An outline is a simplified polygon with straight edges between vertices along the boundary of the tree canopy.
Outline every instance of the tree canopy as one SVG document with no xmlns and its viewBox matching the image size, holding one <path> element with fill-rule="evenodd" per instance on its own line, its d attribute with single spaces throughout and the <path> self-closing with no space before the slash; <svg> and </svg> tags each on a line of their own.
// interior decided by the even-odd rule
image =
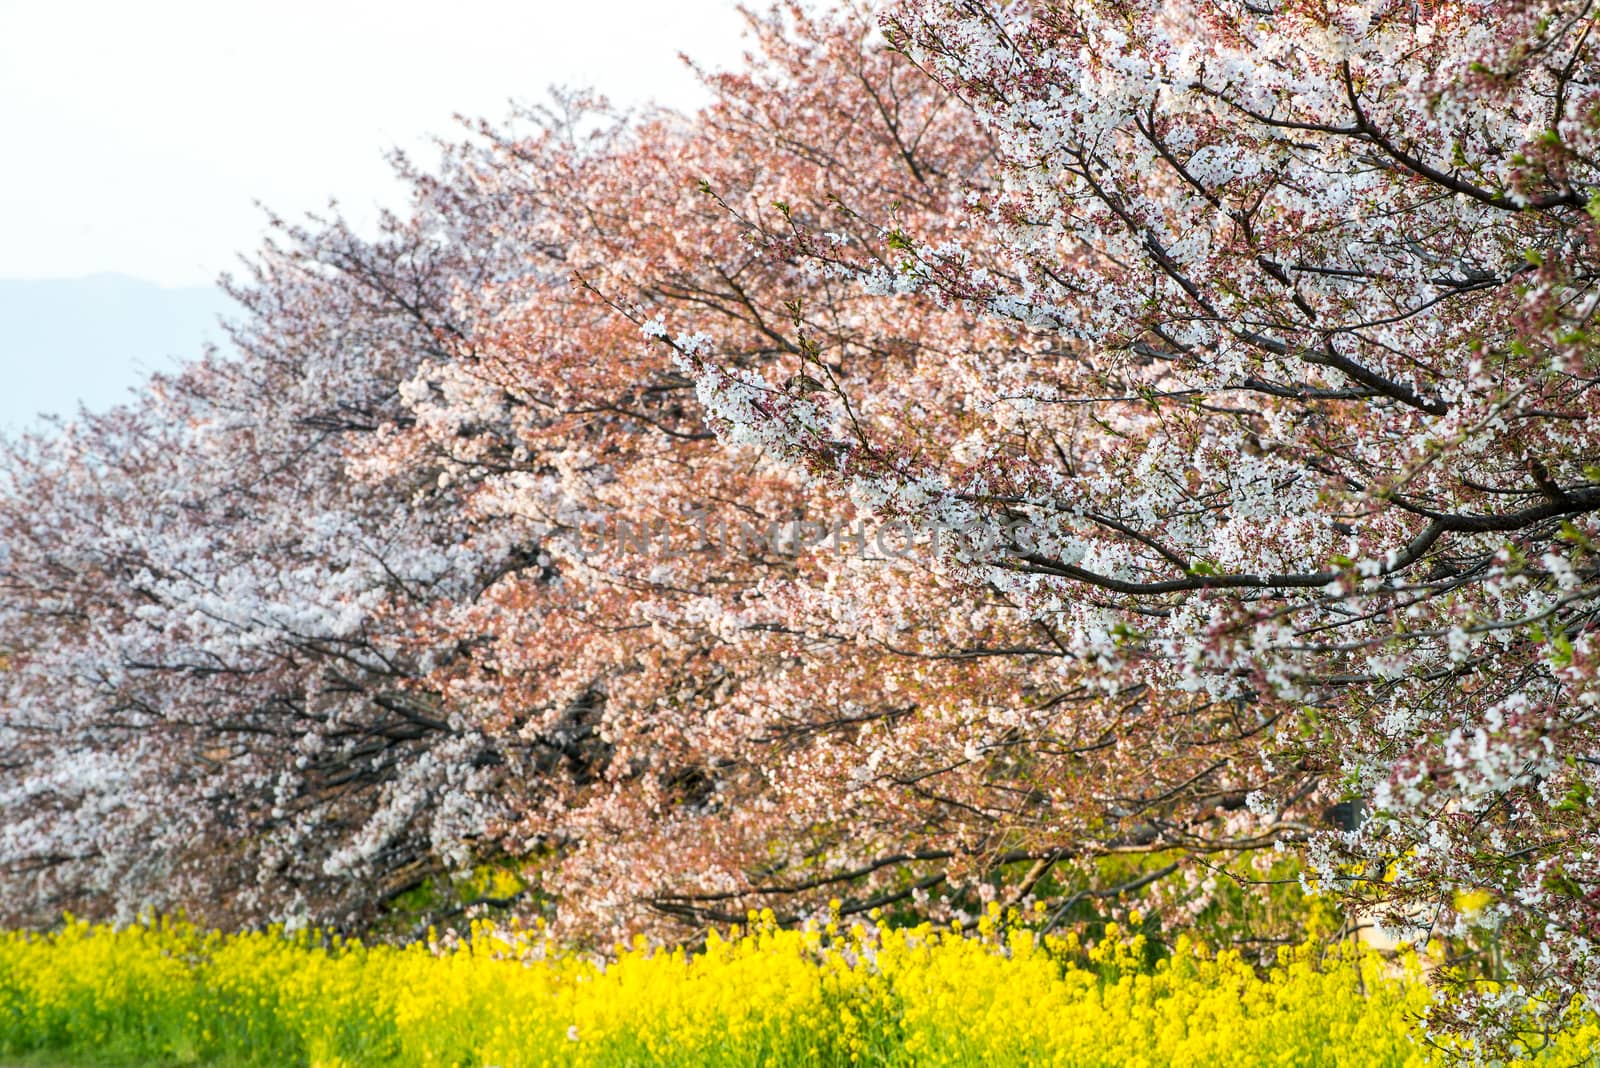
<svg viewBox="0 0 1600 1068">
<path fill-rule="evenodd" d="M 1493 930 L 1520 995 L 1466 984 L 1439 1019 L 1487 1031 L 1516 997 L 1553 1020 L 1576 993 L 1599 1002 L 1600 864 L 1596 831 L 1600 469 L 1595 338 L 1600 83 L 1587 4 L 1014 3 L 904 0 L 822 14 L 794 4 L 752 17 L 748 67 L 704 77 L 716 100 L 699 113 L 615 115 L 602 99 L 568 95 L 474 130 L 431 170 L 397 158 L 412 204 L 365 237 L 337 218 L 282 222 L 233 293 L 237 358 L 213 354 L 153 383 L 137 404 L 9 444 L 0 476 L 0 906 L 13 922 L 175 903 L 231 923 L 294 916 L 360 928 L 427 879 L 503 861 L 523 871 L 517 907 L 550 912 L 572 937 L 692 931 L 761 906 L 793 919 L 835 897 L 846 914 L 896 906 L 960 920 L 984 900 L 1040 901 L 1053 916 L 1113 895 L 1195 923 L 1239 858 L 1302 857 L 1304 884 L 1422 937 Z"/>
</svg>

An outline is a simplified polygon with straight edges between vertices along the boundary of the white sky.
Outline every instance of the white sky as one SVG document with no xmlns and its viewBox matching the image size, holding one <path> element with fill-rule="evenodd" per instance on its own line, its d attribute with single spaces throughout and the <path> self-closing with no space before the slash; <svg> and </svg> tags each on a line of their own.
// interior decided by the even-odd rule
<svg viewBox="0 0 1600 1068">
<path fill-rule="evenodd" d="M 47 278 L 115 271 L 167 285 L 206 284 L 259 242 L 265 224 L 256 200 L 289 217 L 325 206 L 332 195 L 355 221 L 371 218 L 373 204 L 398 201 L 382 152 L 397 145 L 430 162 L 428 135 L 454 136 L 453 113 L 501 119 L 509 99 L 538 100 L 550 84 L 597 87 L 618 102 L 693 105 L 704 97 L 676 55 L 683 50 L 710 67 L 730 66 L 742 50 L 735 0 L 462 0 L 358 2 L 354 0 L 0 0 L 0 278 Z"/>
</svg>

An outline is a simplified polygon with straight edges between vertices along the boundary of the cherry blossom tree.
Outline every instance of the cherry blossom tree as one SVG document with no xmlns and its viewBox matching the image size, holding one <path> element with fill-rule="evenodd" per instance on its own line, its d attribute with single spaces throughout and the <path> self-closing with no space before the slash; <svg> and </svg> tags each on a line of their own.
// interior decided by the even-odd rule
<svg viewBox="0 0 1600 1068">
<path fill-rule="evenodd" d="M 914 408 L 860 408 L 854 416 L 907 450 L 968 451 L 1015 383 L 984 380 L 1033 339 L 1014 324 L 954 308 L 886 319 L 873 292 L 750 243 L 763 229 L 818 226 L 832 249 L 876 248 L 879 214 L 951 240 L 968 230 L 967 196 L 994 183 L 995 144 L 951 94 L 882 42 L 866 12 L 820 18 L 793 7 L 751 21 L 758 57 L 748 71 L 707 77 L 718 103 L 700 114 L 615 118 L 598 102 L 566 98 L 450 149 L 436 172 L 399 162 L 415 191 L 412 212 L 365 241 L 339 222 L 287 226 L 239 284 L 238 360 L 211 358 L 157 383 L 136 406 L 12 446 L 7 463 L 0 607 L 7 644 L 3 863 L 13 917 L 177 904 L 228 923 L 294 915 L 359 928 L 418 883 L 502 856 L 526 867 L 524 908 L 547 907 L 573 935 L 643 930 L 674 937 L 765 904 L 795 918 L 838 896 L 846 913 L 906 905 L 937 914 L 1033 897 L 1067 920 L 1096 898 L 1134 897 L 1176 919 L 1204 911 L 1215 888 L 1213 866 L 1307 830 L 1328 800 L 1322 777 L 1303 759 L 1263 764 L 1256 745 L 1271 723 L 1228 697 L 1159 693 L 1151 682 L 1087 672 L 1058 629 L 995 586 L 973 591 L 922 530 L 865 533 L 850 505 L 783 454 L 717 442 L 703 405 L 722 403 L 639 330 L 681 318 L 718 330 L 725 365 L 785 379 L 802 399 L 843 381 L 902 381 Z M 1064 374 L 1075 357 L 1063 349 L 1036 358 Z"/>
<path fill-rule="evenodd" d="M 821 217 L 745 218 L 773 260 L 876 297 L 857 323 L 970 321 L 972 334 L 932 373 L 890 374 L 864 360 L 853 328 L 798 354 L 809 374 L 786 378 L 742 362 L 713 319 L 684 315 L 644 329 L 690 374 L 722 435 L 784 459 L 870 514 L 968 531 L 940 564 L 976 601 L 1001 596 L 1103 683 L 1203 695 L 1259 725 L 1264 768 L 1313 768 L 1367 812 L 1358 831 L 1311 834 L 1309 880 L 1418 937 L 1492 929 L 1515 989 L 1472 985 L 1438 1016 L 1444 1023 L 1553 1025 L 1574 995 L 1600 1000 L 1600 851 L 1592 800 L 1600 771 L 1595 714 L 1596 508 L 1600 503 L 1593 401 L 1597 67 L 1588 4 L 989 3 L 985 0 L 900 0 L 882 18 L 892 45 L 958 99 L 996 160 L 968 189 L 959 219 L 844 198 L 836 207 L 854 226 L 843 241 Z M 1269 788 L 1249 798 L 1265 814 L 1281 801 Z"/>
<path fill-rule="evenodd" d="M 525 732 L 529 710 L 596 709 L 606 774 L 522 821 L 523 851 L 556 845 L 563 861 L 549 877 L 567 915 L 597 927 L 639 908 L 691 921 L 739 919 L 750 904 L 774 904 L 783 914 L 844 889 L 848 912 L 957 888 L 1020 897 L 1036 892 L 1056 868 L 1112 854 L 1156 855 L 1176 849 L 1224 853 L 1271 845 L 1285 829 L 1302 834 L 1324 799 L 1320 779 L 1298 760 L 1268 771 L 1254 756 L 1262 722 L 1206 695 L 1157 698 L 1145 682 L 1089 683 L 1055 634 L 996 594 L 952 619 L 941 565 L 840 550 L 840 538 L 794 561 L 685 544 L 645 570 L 628 551 L 584 552 L 576 528 L 609 515 L 670 528 L 691 505 L 703 531 L 841 515 L 831 488 L 748 448 L 732 454 L 709 438 L 691 383 L 659 348 L 619 381 L 612 353 L 637 362 L 638 335 L 682 314 L 719 323 L 728 361 L 782 375 L 804 396 L 824 377 L 898 375 L 962 418 L 937 430 L 943 447 L 957 447 L 990 402 L 965 396 L 947 379 L 954 351 L 979 360 L 1015 346 L 1019 331 L 960 314 L 909 322 L 872 315 L 873 295 L 751 249 L 754 225 L 827 217 L 831 245 L 866 244 L 878 235 L 843 209 L 850 201 L 914 215 L 926 226 L 964 227 L 963 201 L 991 164 L 992 150 L 946 93 L 878 42 L 870 20 L 816 21 L 795 9 L 755 24 L 768 60 L 754 75 L 714 79 L 722 102 L 687 126 L 675 118 L 645 124 L 597 151 L 572 156 L 573 121 L 529 139 L 493 133 L 434 188 L 459 233 L 480 227 L 525 248 L 553 242 L 581 287 L 569 301 L 522 281 L 502 284 L 474 327 L 471 382 L 491 381 L 536 412 L 511 434 L 529 454 L 524 464 L 468 457 L 449 412 L 479 409 L 444 399 L 429 449 L 452 448 L 487 517 L 530 516 L 554 535 L 541 543 L 558 583 L 526 574 L 500 584 L 475 606 L 495 643 L 441 687 Z M 1202 909 L 1211 870 L 1195 865 L 1174 908 Z M 1125 881 L 1142 887 L 1180 868 L 1165 855 Z M 820 347 L 848 339 L 855 367 L 818 363 Z M 1244 799 L 1272 782 L 1282 806 L 1251 812 Z M 1053 881 L 1056 906 L 1083 895 Z"/>
<path fill-rule="evenodd" d="M 447 147 L 434 170 L 397 160 L 413 203 L 365 239 L 337 219 L 285 224 L 238 283 L 237 358 L 210 356 L 153 384 L 138 404 L 8 445 L 0 478 L 0 900 L 10 920 L 181 904 L 226 923 L 297 916 L 361 929 L 413 888 L 495 861 L 520 870 L 516 909 L 549 912 L 571 937 L 684 936 L 767 905 L 784 917 L 903 908 L 959 919 L 987 899 L 1040 902 L 1053 923 L 1084 917 L 1089 900 L 1143 905 L 1162 923 L 1197 922 L 1230 875 L 1282 880 L 1274 847 L 1303 846 L 1306 884 L 1417 936 L 1491 937 L 1514 989 L 1468 985 L 1437 1020 L 1478 1030 L 1554 1026 L 1573 995 L 1599 998 L 1594 609 L 1600 478 L 1591 412 L 1596 71 L 1585 5 L 1044 4 L 901 0 L 819 16 L 795 4 L 753 17 L 747 68 L 705 76 L 716 102 L 697 114 L 614 115 L 602 100 L 563 96 Z M 1359 829 L 1334 830 L 1323 813 L 1336 802 L 1365 812 Z"/>
<path fill-rule="evenodd" d="M 242 359 L 210 358 L 153 383 L 137 405 L 16 443 L 7 452 L 4 505 L 5 750 L 17 760 L 6 780 L 3 856 L 29 890 L 7 895 L 7 907 L 32 916 L 62 907 L 215 904 L 220 915 L 332 914 L 386 892 L 384 879 L 362 888 L 352 876 L 397 872 L 483 832 L 483 814 L 450 803 L 460 793 L 487 800 L 497 770 L 477 760 L 483 736 L 411 685 L 449 647 L 415 648 L 412 617 L 443 599 L 466 596 L 507 559 L 506 550 L 469 543 L 453 493 L 416 487 L 427 471 L 381 487 L 351 477 L 358 441 L 406 415 L 397 390 L 449 326 L 439 285 L 448 279 L 419 235 L 391 223 L 387 239 L 363 245 L 340 226 L 288 234 L 298 248 L 263 254 L 253 284 L 234 288 L 250 316 L 234 330 Z M 376 873 L 355 861 L 382 851 Z"/>
</svg>

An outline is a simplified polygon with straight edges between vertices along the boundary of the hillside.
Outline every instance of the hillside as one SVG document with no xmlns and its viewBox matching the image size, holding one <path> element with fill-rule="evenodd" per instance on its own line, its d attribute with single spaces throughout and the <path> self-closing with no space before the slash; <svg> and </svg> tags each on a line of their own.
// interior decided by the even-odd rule
<svg viewBox="0 0 1600 1068">
<path fill-rule="evenodd" d="M 5 388 L 0 391 L 0 429 L 16 430 L 33 422 L 40 413 L 69 414 L 80 402 L 94 409 L 117 403 L 151 372 L 171 366 L 175 359 L 197 356 L 206 341 L 220 342 L 224 337 L 217 318 L 231 306 L 227 297 L 214 287 L 167 287 L 116 273 L 62 279 L 0 279 L 0 365 L 5 377 Z"/>
</svg>

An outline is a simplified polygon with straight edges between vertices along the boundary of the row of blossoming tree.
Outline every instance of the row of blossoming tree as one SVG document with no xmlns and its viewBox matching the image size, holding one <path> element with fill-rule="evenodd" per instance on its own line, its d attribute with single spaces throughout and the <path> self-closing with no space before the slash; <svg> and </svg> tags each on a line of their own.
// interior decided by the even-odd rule
<svg viewBox="0 0 1600 1068">
<path fill-rule="evenodd" d="M 1295 850 L 1307 885 L 1416 936 L 1495 931 L 1496 958 L 1523 993 L 1467 985 L 1439 1019 L 1486 1029 L 1517 998 L 1552 1020 L 1576 993 L 1600 1000 L 1600 837 L 1596 834 L 1600 464 L 1595 343 L 1600 79 L 1588 4 L 1017 3 L 906 0 L 822 16 L 796 6 L 753 16 L 746 68 L 705 77 L 715 101 L 697 114 L 613 115 L 602 101 L 565 95 L 446 148 L 432 171 L 397 159 L 412 205 L 364 237 L 336 218 L 285 223 L 238 280 L 234 348 L 152 381 L 132 404 L 6 445 L 0 494 L 0 909 L 11 922 L 179 905 L 223 924 L 293 916 L 358 930 L 420 884 L 491 861 L 520 866 L 526 888 L 512 907 L 550 912 L 573 939 L 636 931 L 676 938 L 763 906 L 799 918 L 833 897 L 847 914 L 889 906 L 960 918 L 982 900 L 1039 901 L 1058 920 L 1093 898 L 1137 902 L 1172 924 L 1196 919 L 1240 858 Z"/>
</svg>

